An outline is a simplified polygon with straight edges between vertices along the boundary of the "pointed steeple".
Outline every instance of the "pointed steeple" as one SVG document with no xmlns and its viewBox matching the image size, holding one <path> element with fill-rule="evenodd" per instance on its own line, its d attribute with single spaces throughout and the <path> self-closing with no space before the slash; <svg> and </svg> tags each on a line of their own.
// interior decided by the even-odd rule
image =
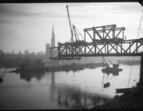
<svg viewBox="0 0 143 111">
<path fill-rule="evenodd" d="M 55 39 L 54 28 L 54 24 L 52 27 L 52 37 L 51 46 L 54 47 L 55 47 Z"/>
<path fill-rule="evenodd" d="M 51 47 L 55 47 L 55 38 L 54 29 L 54 25 L 52 25 L 52 34 L 51 43 Z M 52 58 L 54 51 L 54 49 L 51 49 L 51 54 L 50 54 Z"/>
</svg>

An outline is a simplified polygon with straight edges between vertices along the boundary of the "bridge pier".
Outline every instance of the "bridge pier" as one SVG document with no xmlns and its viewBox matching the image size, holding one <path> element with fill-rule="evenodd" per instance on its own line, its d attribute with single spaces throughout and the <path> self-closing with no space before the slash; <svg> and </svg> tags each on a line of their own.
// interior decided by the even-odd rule
<svg viewBox="0 0 143 111">
<path fill-rule="evenodd" d="M 143 53 L 142 51 L 141 56 L 140 69 L 140 75 L 139 82 L 139 86 L 143 86 Z"/>
</svg>

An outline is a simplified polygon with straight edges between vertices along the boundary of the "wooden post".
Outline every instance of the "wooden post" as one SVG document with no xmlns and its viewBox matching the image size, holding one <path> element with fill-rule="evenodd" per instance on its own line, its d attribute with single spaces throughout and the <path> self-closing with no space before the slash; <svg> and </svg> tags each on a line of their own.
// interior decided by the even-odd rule
<svg viewBox="0 0 143 111">
<path fill-rule="evenodd" d="M 140 69 L 140 75 L 139 82 L 139 86 L 143 86 L 143 53 L 142 51 L 141 56 Z"/>
</svg>

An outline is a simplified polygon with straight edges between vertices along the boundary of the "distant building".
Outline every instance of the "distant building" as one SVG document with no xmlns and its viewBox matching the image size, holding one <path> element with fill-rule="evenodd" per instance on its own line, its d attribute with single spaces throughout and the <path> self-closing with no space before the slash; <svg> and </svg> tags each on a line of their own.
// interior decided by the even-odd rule
<svg viewBox="0 0 143 111">
<path fill-rule="evenodd" d="M 50 44 L 47 43 L 46 46 L 46 57 L 49 58 L 50 56 Z"/>
<path fill-rule="evenodd" d="M 12 53 L 14 56 L 14 49 Z"/>
<path fill-rule="evenodd" d="M 52 28 L 52 34 L 51 43 L 51 47 L 55 47 L 55 38 L 54 29 L 54 25 Z M 51 49 L 50 54 L 51 58 L 52 57 L 54 53 L 54 49 Z"/>
</svg>

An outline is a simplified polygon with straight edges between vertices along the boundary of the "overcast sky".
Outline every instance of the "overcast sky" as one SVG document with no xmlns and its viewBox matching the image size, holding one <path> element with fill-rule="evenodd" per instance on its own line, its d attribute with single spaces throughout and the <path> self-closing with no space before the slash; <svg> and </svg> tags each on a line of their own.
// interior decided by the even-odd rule
<svg viewBox="0 0 143 111">
<path fill-rule="evenodd" d="M 125 34 L 127 39 L 136 39 L 137 37 L 138 30 L 141 16 L 142 12 L 142 7 L 139 3 L 133 2 L 124 2 L 120 3 L 114 2 L 116 3 L 27 3 L 19 4 L 21 3 L 16 4 L 14 3 L 4 4 L 0 4 L 0 49 L 1 49 L 5 52 L 12 52 L 13 49 L 16 53 L 21 50 L 22 52 L 26 49 L 27 49 L 31 52 L 45 51 L 45 44 L 47 43 L 51 43 L 52 31 L 52 26 L 54 23 L 54 30 L 55 34 L 56 44 L 59 42 L 63 43 L 69 40 L 71 36 L 70 33 L 67 14 L 66 5 L 69 5 L 69 10 L 72 23 L 76 26 L 83 36 L 83 29 L 95 26 L 99 26 L 111 24 L 116 24 L 118 28 L 119 27 L 125 27 L 126 29 Z M 142 20 L 141 27 L 139 37 L 143 37 L 143 22 Z"/>
</svg>

